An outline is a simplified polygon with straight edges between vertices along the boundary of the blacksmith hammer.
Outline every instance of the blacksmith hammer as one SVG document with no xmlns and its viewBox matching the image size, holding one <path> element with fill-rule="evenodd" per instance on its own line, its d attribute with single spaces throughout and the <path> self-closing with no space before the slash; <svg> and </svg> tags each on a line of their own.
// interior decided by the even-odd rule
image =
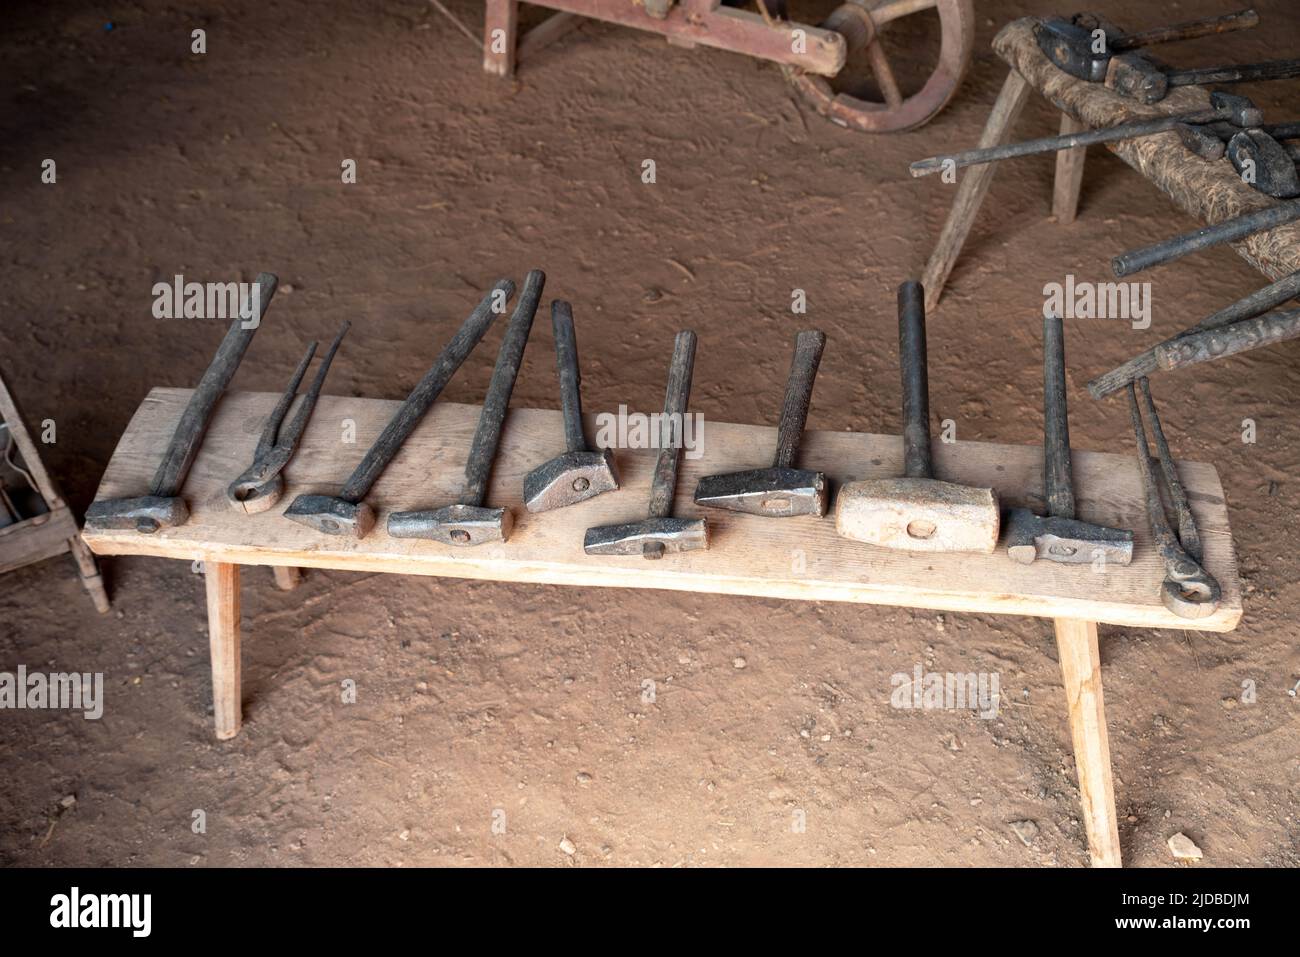
<svg viewBox="0 0 1300 957">
<path fill-rule="evenodd" d="M 375 522 L 375 512 L 364 500 L 377 480 L 430 408 L 439 394 L 482 338 L 495 318 L 494 306 L 507 301 L 514 291 L 514 283 L 506 278 L 498 281 L 471 313 L 400 407 L 358 465 L 337 496 L 314 494 L 299 495 L 284 513 L 285 517 L 330 535 L 346 536 L 358 540 L 368 534 Z"/>
<path fill-rule="evenodd" d="M 997 497 L 991 488 L 974 488 L 934 479 L 930 444 L 924 302 L 922 284 L 913 280 L 903 283 L 898 289 L 899 347 L 903 397 L 903 442 L 905 477 L 852 482 L 840 489 L 836 504 L 836 530 L 843 537 L 886 547 L 916 551 L 973 552 L 991 553 L 996 549 L 1000 520 Z"/>
<path fill-rule="evenodd" d="M 697 335 L 686 329 L 677 334 L 670 368 L 660 431 L 660 450 L 653 475 L 648 518 L 640 522 L 588 528 L 584 541 L 584 552 L 595 555 L 639 555 L 650 560 L 660 560 L 666 553 L 708 548 L 707 525 L 705 519 L 680 519 L 671 517 L 678 468 L 684 434 L 684 417 L 687 413 Z"/>
<path fill-rule="evenodd" d="M 772 517 L 803 515 L 824 516 L 827 505 L 827 486 L 824 474 L 817 471 L 793 468 L 809 410 L 815 378 L 827 337 L 820 331 L 809 330 L 798 333 L 777 434 L 777 447 L 772 467 L 707 476 L 699 480 L 693 499 L 699 505 Z"/>
<path fill-rule="evenodd" d="M 1259 23 L 1259 16 L 1252 8 L 1233 13 L 1134 33 L 1109 36 L 1103 29 L 1101 38 L 1094 37 L 1093 30 L 1074 22 L 1052 17 L 1038 23 L 1034 31 L 1038 46 L 1054 65 L 1070 75 L 1092 82 L 1104 82 L 1111 58 L 1118 54 L 1154 45 L 1230 32 L 1253 27 Z"/>
<path fill-rule="evenodd" d="M 1036 558 L 1074 565 L 1097 561 L 1127 566 L 1132 560 L 1133 536 L 1131 531 L 1077 521 L 1068 426 L 1063 323 L 1060 317 L 1049 314 L 1044 316 L 1044 455 L 1043 480 L 1048 515 L 1041 517 L 1026 508 L 1015 508 L 1008 511 L 1006 540 L 1008 555 L 1019 564 L 1031 564 Z"/>
<path fill-rule="evenodd" d="M 1163 100 L 1171 87 L 1205 84 L 1217 84 L 1285 79 L 1300 76 L 1300 59 L 1275 60 L 1257 63 L 1171 71 L 1138 52 L 1114 56 L 1108 64 L 1105 85 L 1119 93 L 1144 104 L 1150 104 Z"/>
<path fill-rule="evenodd" d="M 523 497 L 526 510 L 536 513 L 576 504 L 608 491 L 619 489 L 619 481 L 610 449 L 593 450 L 588 448 L 583 429 L 580 390 L 580 372 L 571 304 L 562 300 L 553 300 L 551 312 L 567 451 L 534 469 L 525 477 Z"/>
<path fill-rule="evenodd" d="M 288 428 L 281 427 L 317 347 L 317 342 L 311 342 L 287 387 L 265 424 L 255 451 L 253 464 L 227 488 L 227 500 L 236 511 L 253 514 L 269 510 L 281 497 L 284 489 L 283 470 L 292 456 L 311 416 L 331 365 L 343 338 L 350 327 L 350 322 L 345 320 L 323 359 L 315 377 Z"/>
<path fill-rule="evenodd" d="M 138 498 L 107 500 L 93 503 L 86 511 L 86 524 L 92 528 L 111 529 L 133 528 L 143 534 L 152 534 L 163 528 L 183 525 L 189 518 L 188 505 L 180 495 L 190 468 L 198 451 L 216 405 L 235 373 L 264 316 L 278 285 L 278 277 L 264 271 L 255 278 L 254 287 L 258 298 L 256 323 L 244 318 L 235 319 L 190 399 L 150 485 L 149 494 Z"/>
<path fill-rule="evenodd" d="M 472 443 L 465 470 L 466 486 L 458 503 L 436 509 L 393 513 L 387 519 L 387 532 L 394 538 L 417 538 L 464 546 L 508 540 L 513 524 L 513 513 L 507 508 L 484 507 L 491 469 L 512 392 L 545 283 L 545 273 L 535 269 L 529 272 L 500 349 Z"/>
</svg>

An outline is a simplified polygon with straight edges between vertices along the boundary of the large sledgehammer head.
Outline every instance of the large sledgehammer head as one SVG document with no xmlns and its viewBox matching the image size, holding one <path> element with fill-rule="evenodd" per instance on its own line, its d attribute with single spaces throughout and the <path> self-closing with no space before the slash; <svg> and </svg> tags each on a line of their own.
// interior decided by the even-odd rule
<svg viewBox="0 0 1300 957">
<path fill-rule="evenodd" d="M 187 504 L 182 498 L 151 495 L 128 499 L 106 500 L 91 504 L 85 514 L 86 523 L 95 527 L 107 529 L 133 529 L 144 534 L 152 534 L 160 529 L 182 525 L 188 520 L 189 514 Z"/>
<path fill-rule="evenodd" d="M 905 477 L 848 483 L 839 491 L 836 504 L 836 530 L 841 536 L 875 545 L 904 550 L 939 552 L 946 551 L 993 553 L 996 546 L 1000 524 L 999 508 L 992 489 L 969 487 L 934 479 Z"/>
<path fill-rule="evenodd" d="M 524 482 L 524 504 L 528 511 L 536 513 L 576 504 L 605 492 L 619 489 L 619 483 L 610 449 L 596 451 L 569 451 L 539 466 L 527 475 Z"/>
<path fill-rule="evenodd" d="M 1098 561 L 1126 566 L 1132 561 L 1133 536 L 1131 531 L 1113 528 L 1055 516 L 1040 516 L 1027 509 L 1015 508 L 1008 511 L 1006 542 L 1009 556 L 1018 563 L 1029 564 L 1038 559 L 1070 564 L 1087 564 Z"/>
<path fill-rule="evenodd" d="M 698 483 L 694 495 L 695 504 L 753 514 L 777 517 L 804 515 L 823 516 L 826 510 L 827 494 L 825 475 L 818 471 L 787 468 L 765 468 L 703 477 Z"/>
<path fill-rule="evenodd" d="M 389 516 L 387 526 L 388 535 L 397 538 L 417 538 L 442 542 L 447 544 L 467 546 L 507 540 L 513 527 L 513 516 L 509 509 L 455 504 L 438 509 L 395 513 Z"/>
</svg>

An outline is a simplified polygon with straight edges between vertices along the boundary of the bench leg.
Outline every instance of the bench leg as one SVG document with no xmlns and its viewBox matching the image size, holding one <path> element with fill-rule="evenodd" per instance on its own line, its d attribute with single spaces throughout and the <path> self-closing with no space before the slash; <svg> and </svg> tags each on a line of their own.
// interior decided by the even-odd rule
<svg viewBox="0 0 1300 957">
<path fill-rule="evenodd" d="M 513 76 L 515 68 L 518 25 L 518 0 L 485 0 L 484 52 L 483 69 L 488 73 L 507 78 Z"/>
<path fill-rule="evenodd" d="M 1120 867 L 1121 859 L 1107 729 L 1105 719 L 1096 622 L 1055 618 L 1054 626 L 1068 709 L 1068 717 L 1077 767 L 1083 812 L 1092 866 Z"/>
<path fill-rule="evenodd" d="M 953 206 L 923 275 L 927 312 L 932 312 L 940 298 L 945 284 L 972 226 L 991 182 L 998 163 L 987 163 L 958 172 L 960 180 Z M 1028 96 L 1030 85 L 1015 70 L 1011 70 L 990 115 L 978 145 L 982 148 L 999 145 L 1006 142 Z"/>
<path fill-rule="evenodd" d="M 1074 222 L 1076 216 L 1086 153 L 1086 147 L 1057 151 L 1052 211 L 1058 223 L 1066 224 Z M 1086 125 L 1063 111 L 1061 119 L 1060 135 L 1069 135 L 1087 130 Z"/>
<path fill-rule="evenodd" d="M 218 739 L 231 739 L 239 732 L 242 720 L 241 694 L 239 565 L 225 563 L 205 562 L 205 579 L 213 689 L 215 731 Z"/>
<path fill-rule="evenodd" d="M 277 588 L 284 591 L 294 590 L 302 581 L 302 570 L 292 566 L 273 566 L 274 579 Z"/>
<path fill-rule="evenodd" d="M 68 547 L 76 563 L 81 580 L 97 611 L 102 614 L 110 611 L 110 605 L 101 574 L 93 554 L 79 536 L 68 539 Z"/>
</svg>

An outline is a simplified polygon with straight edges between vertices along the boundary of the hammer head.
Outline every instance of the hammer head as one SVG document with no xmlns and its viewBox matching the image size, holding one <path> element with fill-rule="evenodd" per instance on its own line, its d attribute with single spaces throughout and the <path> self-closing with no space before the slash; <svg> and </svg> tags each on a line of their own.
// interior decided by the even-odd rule
<svg viewBox="0 0 1300 957">
<path fill-rule="evenodd" d="M 619 489 L 619 481 L 609 448 L 597 451 L 569 451 L 537 467 L 526 476 L 524 482 L 524 503 L 527 510 L 535 513 L 576 504 L 608 491 Z"/>
<path fill-rule="evenodd" d="M 1111 55 L 1107 52 L 1097 53 L 1093 51 L 1094 41 L 1091 31 L 1071 22 L 1058 18 L 1048 18 L 1035 25 L 1035 36 L 1039 49 L 1057 67 L 1072 76 L 1091 82 L 1104 82 Z"/>
<path fill-rule="evenodd" d="M 336 497 L 316 494 L 304 494 L 298 496 L 283 513 L 285 517 L 326 534 L 348 537 L 357 540 L 364 538 L 374 526 L 375 516 L 373 511 L 365 502 L 355 503 Z"/>
<path fill-rule="evenodd" d="M 1199 157 L 1208 160 L 1218 160 L 1224 156 L 1226 149 L 1226 145 L 1222 139 L 1204 125 L 1193 125 L 1184 123 L 1174 127 L 1185 147 Z"/>
<path fill-rule="evenodd" d="M 133 529 L 142 534 L 151 534 L 163 528 L 179 526 L 188 521 L 189 513 L 187 505 L 182 498 L 149 495 L 136 498 L 95 501 L 85 512 L 85 523 L 93 528 L 110 529 Z"/>
<path fill-rule="evenodd" d="M 824 516 L 827 505 L 827 488 L 824 474 L 820 472 L 787 468 L 765 468 L 703 477 L 695 488 L 694 501 L 699 505 L 773 517 L 785 517 L 799 515 Z"/>
<path fill-rule="evenodd" d="M 1131 531 L 1107 527 L 1054 516 L 1040 516 L 1027 509 L 1017 508 L 1009 510 L 1007 517 L 1007 548 L 1009 556 L 1019 564 L 1031 564 L 1036 558 L 1070 564 L 1089 564 L 1096 560 L 1127 566 L 1132 561 L 1133 535 Z"/>
<path fill-rule="evenodd" d="M 1168 78 L 1166 72 L 1145 56 L 1137 53 L 1128 53 L 1112 57 L 1107 67 L 1105 85 L 1123 95 L 1145 104 L 1162 101 L 1168 93 Z"/>
<path fill-rule="evenodd" d="M 702 519 L 681 519 L 669 518 L 652 518 L 641 522 L 588 528 L 584 541 L 584 553 L 596 555 L 640 555 L 648 559 L 659 559 L 667 552 L 687 551 L 707 548 L 708 542 L 706 521 Z"/>
<path fill-rule="evenodd" d="M 1257 127 L 1263 123 L 1263 112 L 1248 97 L 1223 91 L 1211 91 L 1210 98 L 1211 106 L 1217 110 L 1227 111 L 1229 115 L 1225 118 L 1228 123 L 1238 127 Z"/>
<path fill-rule="evenodd" d="M 1232 165 L 1245 181 L 1267 195 L 1278 198 L 1293 198 L 1300 194 L 1300 179 L 1297 175 L 1296 162 L 1282 145 L 1273 137 L 1259 129 L 1246 129 L 1238 132 L 1228 141 L 1226 151 Z"/>
<path fill-rule="evenodd" d="M 513 527 L 513 515 L 508 509 L 455 504 L 434 510 L 404 512 L 391 514 L 387 522 L 387 530 L 390 536 L 397 538 L 417 538 L 442 542 L 447 544 L 467 546 L 507 540 Z"/>
<path fill-rule="evenodd" d="M 895 478 L 848 483 L 839 491 L 836 504 L 836 530 L 843 537 L 889 548 L 934 552 L 993 552 L 997 542 L 1000 518 L 996 496 L 991 488 L 974 488 L 928 478 Z"/>
</svg>

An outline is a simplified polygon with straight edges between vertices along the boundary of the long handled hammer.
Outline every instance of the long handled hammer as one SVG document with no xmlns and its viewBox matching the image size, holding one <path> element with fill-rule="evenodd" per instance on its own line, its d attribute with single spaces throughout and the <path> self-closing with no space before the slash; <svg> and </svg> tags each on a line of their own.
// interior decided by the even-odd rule
<svg viewBox="0 0 1300 957">
<path fill-rule="evenodd" d="M 885 547 L 918 551 L 971 552 L 993 553 L 997 543 L 1000 519 L 996 495 L 991 488 L 975 488 L 934 479 L 929 430 L 928 389 L 923 288 L 914 280 L 903 283 L 898 289 L 899 345 L 903 393 L 903 436 L 905 477 L 854 482 L 843 486 L 836 501 L 836 529 L 840 536 Z"/>
</svg>

